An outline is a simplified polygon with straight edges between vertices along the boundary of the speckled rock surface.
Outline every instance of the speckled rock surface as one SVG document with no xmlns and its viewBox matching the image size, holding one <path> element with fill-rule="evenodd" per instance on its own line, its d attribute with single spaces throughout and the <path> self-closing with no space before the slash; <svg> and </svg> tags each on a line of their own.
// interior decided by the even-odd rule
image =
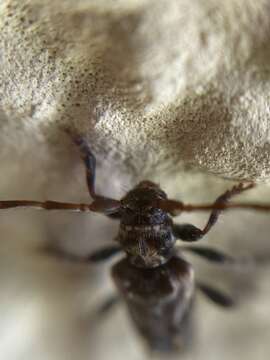
<svg viewBox="0 0 270 360">
<path fill-rule="evenodd" d="M 268 67 L 270 26 L 269 21 L 270 6 L 268 1 L 231 0 L 219 5 L 216 1 L 156 1 L 145 0 L 108 2 L 104 1 L 13 1 L 1 1 L 1 90 L 1 108 L 4 118 L 1 124 L 7 132 L 15 127 L 17 131 L 21 130 L 25 136 L 42 137 L 59 142 L 61 134 L 57 133 L 64 125 L 88 135 L 93 147 L 105 153 L 110 151 L 125 160 L 135 175 L 142 172 L 152 172 L 156 165 L 169 167 L 190 165 L 231 178 L 245 178 L 264 179 L 269 177 L 269 74 Z"/>
<path fill-rule="evenodd" d="M 82 166 L 77 151 L 64 131 L 65 127 L 85 135 L 98 158 L 98 188 L 103 194 L 119 197 L 139 179 L 148 178 L 158 181 L 170 195 L 189 201 L 211 201 L 232 183 L 223 179 L 267 181 L 270 176 L 269 158 L 270 72 L 270 4 L 268 0 L 228 0 L 224 1 L 154 0 L 107 1 L 99 0 L 30 0 L 1 0 L 0 5 L 0 199 L 25 198 L 76 201 L 89 201 Z M 118 225 L 97 215 L 49 214 L 30 211 L 0 213 L 0 228 L 1 234 L 0 259 L 2 323 L 0 327 L 0 348 L 6 359 L 90 359 L 104 360 L 115 358 L 143 359 L 143 349 L 135 337 L 121 309 L 100 324 L 92 324 L 91 312 L 111 285 L 102 270 L 57 259 L 39 252 L 41 245 L 49 239 L 67 252 L 80 257 L 113 237 Z M 190 359 L 267 359 L 270 317 L 268 302 L 270 291 L 267 280 L 269 266 L 262 269 L 234 273 L 235 277 L 221 274 L 226 283 L 241 299 L 241 308 L 228 315 L 213 308 L 203 301 L 198 304 L 197 321 L 198 338 Z M 268 215 L 236 212 L 225 216 L 208 238 L 209 242 L 225 248 L 236 255 L 267 257 L 270 252 Z M 245 196 L 253 200 L 270 200 L 270 186 L 262 185 Z M 193 214 L 184 218 L 198 225 L 202 225 L 206 217 Z M 199 262 L 199 276 L 212 274 L 209 269 Z"/>
</svg>

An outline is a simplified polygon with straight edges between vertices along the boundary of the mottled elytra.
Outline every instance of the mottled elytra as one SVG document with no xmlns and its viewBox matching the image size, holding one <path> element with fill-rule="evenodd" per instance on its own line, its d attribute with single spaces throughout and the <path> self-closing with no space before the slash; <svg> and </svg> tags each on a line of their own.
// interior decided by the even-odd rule
<svg viewBox="0 0 270 360">
<path fill-rule="evenodd" d="M 118 253 L 125 252 L 125 256 L 112 267 L 112 275 L 121 298 L 125 301 L 132 319 L 137 329 L 152 350 L 171 352 L 183 347 L 189 341 L 190 333 L 192 308 L 195 289 L 199 290 L 216 304 L 225 307 L 231 307 L 234 302 L 228 295 L 208 285 L 195 281 L 193 268 L 183 257 L 182 252 L 189 251 L 210 261 L 218 263 L 232 263 L 236 260 L 220 251 L 204 246 L 190 246 L 176 247 L 176 241 L 181 240 L 185 242 L 196 242 L 206 235 L 216 222 L 222 210 L 233 208 L 251 209 L 265 211 L 270 211 L 270 205 L 247 203 L 241 204 L 228 202 L 231 198 L 245 191 L 254 187 L 253 183 L 240 183 L 217 198 L 213 204 L 189 205 L 176 200 L 169 199 L 164 191 L 155 183 L 148 181 L 143 181 L 130 191 L 120 200 L 104 197 L 96 193 L 95 186 L 95 177 L 96 161 L 89 146 L 83 137 L 70 135 L 79 149 L 86 168 L 86 175 L 87 183 L 92 202 L 88 204 L 65 203 L 53 201 L 36 201 L 22 200 L 0 201 L 0 209 L 27 207 L 50 210 L 63 210 L 84 212 L 88 211 L 99 212 L 120 221 L 119 231 L 115 239 L 115 243 L 99 250 L 85 257 L 85 261 L 94 262 L 106 260 Z M 177 224 L 173 223 L 173 217 L 185 211 L 212 211 L 204 228 L 200 229 L 191 224 Z M 101 306 L 100 313 L 104 313 L 115 303 L 118 297 L 114 297 Z"/>
</svg>

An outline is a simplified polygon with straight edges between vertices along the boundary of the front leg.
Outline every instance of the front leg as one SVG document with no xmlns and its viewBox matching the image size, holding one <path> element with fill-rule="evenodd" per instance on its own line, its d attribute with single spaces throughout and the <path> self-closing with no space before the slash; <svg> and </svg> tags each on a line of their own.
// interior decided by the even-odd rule
<svg viewBox="0 0 270 360">
<path fill-rule="evenodd" d="M 78 146 L 80 153 L 82 159 L 85 165 L 86 169 L 86 177 L 88 189 L 90 194 L 92 198 L 96 198 L 95 186 L 96 168 L 96 160 L 89 146 L 84 138 L 80 136 L 75 136 L 70 134 L 72 137 L 73 142 Z"/>
<path fill-rule="evenodd" d="M 176 238 L 185 241 L 192 242 L 197 241 L 204 236 L 203 232 L 204 231 L 191 224 L 174 224 L 173 227 L 173 233 Z"/>
<path fill-rule="evenodd" d="M 222 210 L 214 209 L 211 213 L 207 223 L 203 229 L 200 229 L 195 226 L 191 224 L 174 224 L 173 228 L 173 232 L 176 238 L 179 238 L 184 241 L 191 241 L 189 242 L 197 241 L 203 237 L 203 236 L 209 232 L 209 231 L 217 221 L 220 214 L 221 214 Z M 245 186 L 241 183 L 232 188 L 232 189 L 227 191 L 216 199 L 214 203 L 216 205 L 227 203 L 229 199 L 230 199 L 234 196 L 239 194 L 248 189 L 254 185 Z"/>
<path fill-rule="evenodd" d="M 119 219 L 121 217 L 120 210 L 120 202 L 116 200 L 101 196 L 97 194 L 95 189 L 96 167 L 96 161 L 95 157 L 90 148 L 87 142 L 83 137 L 74 135 L 67 130 L 67 132 L 71 137 L 74 143 L 78 146 L 80 153 L 86 169 L 86 177 L 88 189 L 90 194 L 94 201 L 91 205 L 91 210 L 96 212 L 100 212 L 105 214 L 108 216 Z"/>
</svg>

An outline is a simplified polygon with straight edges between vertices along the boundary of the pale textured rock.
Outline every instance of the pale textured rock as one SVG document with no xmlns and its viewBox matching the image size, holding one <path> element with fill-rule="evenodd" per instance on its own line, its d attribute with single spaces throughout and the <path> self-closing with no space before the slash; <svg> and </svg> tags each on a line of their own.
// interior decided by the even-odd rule
<svg viewBox="0 0 270 360">
<path fill-rule="evenodd" d="M 17 131 L 37 138 L 46 135 L 47 139 L 57 138 L 57 143 L 62 137 L 57 131 L 64 125 L 75 129 L 88 136 L 94 148 L 120 155 L 133 170 L 134 174 L 151 172 L 157 164 L 180 168 L 184 165 L 189 165 L 232 178 L 245 178 L 264 179 L 269 177 L 269 73 L 268 69 L 270 6 L 268 1 L 232 0 L 221 3 L 214 1 L 158 1 L 143 0 L 126 2 L 82 1 L 1 1 L 1 108 L 5 116 L 2 123 L 8 133 L 15 127 Z"/>
<path fill-rule="evenodd" d="M 104 193 L 119 197 L 139 179 L 150 178 L 157 180 L 173 196 L 189 201 L 210 201 L 231 184 L 208 174 L 213 173 L 232 179 L 268 180 L 270 175 L 269 159 L 270 47 L 270 4 L 268 0 L 236 0 L 216 1 L 164 0 L 96 1 L 2 0 L 0 4 L 0 198 L 31 198 L 79 201 L 89 201 L 81 163 L 76 150 L 62 130 L 66 127 L 86 135 L 98 158 L 98 188 Z M 0 258 L 1 290 L 0 305 L 6 315 L 2 322 L 5 332 L 0 336 L 1 352 L 8 359 L 36 358 L 40 359 L 85 358 L 107 359 L 118 358 L 142 359 L 142 352 L 120 312 L 97 327 L 87 320 L 89 306 L 96 302 L 97 290 L 91 279 L 96 279 L 96 273 L 87 267 L 68 264 L 36 254 L 36 248 L 48 237 L 73 254 L 84 255 L 116 234 L 116 224 L 97 216 L 13 212 L 0 213 L 1 248 Z M 236 359 L 240 354 L 247 360 L 264 359 L 264 350 L 268 346 L 269 322 L 267 278 L 265 274 L 237 274 L 232 288 L 239 291 L 258 283 L 259 294 L 249 293 L 240 310 L 230 315 L 223 314 L 203 303 L 198 308 L 198 344 L 191 359 Z M 234 254 L 266 255 L 270 253 L 268 215 L 235 212 L 226 216 L 209 236 L 209 242 L 225 247 Z M 270 199 L 269 186 L 263 186 L 245 196 L 254 199 Z M 204 218 L 193 214 L 184 218 L 201 225 Z M 205 269 L 198 275 L 209 274 Z M 100 284 L 105 280 L 101 274 Z"/>
</svg>

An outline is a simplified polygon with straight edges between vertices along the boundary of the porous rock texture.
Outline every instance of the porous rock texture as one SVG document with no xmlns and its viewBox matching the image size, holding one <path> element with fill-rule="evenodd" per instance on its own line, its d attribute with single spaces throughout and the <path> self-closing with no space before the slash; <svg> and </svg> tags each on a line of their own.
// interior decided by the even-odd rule
<svg viewBox="0 0 270 360">
<path fill-rule="evenodd" d="M 221 2 L 214 0 L 115 0 L 54 0 L 1 0 L 0 7 L 0 198 L 30 198 L 75 201 L 89 201 L 84 178 L 84 170 L 77 151 L 64 129 L 84 135 L 89 141 L 98 161 L 98 190 L 104 194 L 119 197 L 140 179 L 146 178 L 158 181 L 170 194 L 188 201 L 209 201 L 232 184 L 222 179 L 265 181 L 269 180 L 270 100 L 270 2 L 266 0 L 228 0 Z M 1 246 L 1 275 L 3 287 L 0 303 L 7 315 L 1 324 L 6 328 L 0 337 L 1 349 L 8 359 L 37 358 L 41 359 L 84 358 L 108 359 L 119 358 L 142 359 L 142 350 L 134 339 L 122 312 L 97 327 L 88 320 L 88 305 L 96 303 L 96 278 L 104 282 L 102 271 L 39 254 L 36 250 L 48 238 L 73 255 L 82 256 L 98 245 L 111 239 L 118 225 L 96 215 L 73 215 L 26 212 L 0 213 L 0 228 L 3 239 Z M 245 359 L 264 358 L 270 325 L 270 316 L 266 302 L 265 269 L 263 275 L 249 276 L 249 283 L 262 287 L 261 294 L 252 297 L 237 313 L 228 317 L 203 304 L 199 306 L 198 315 L 207 314 L 209 326 L 198 324 L 199 341 L 191 359 L 234 359 L 241 350 Z M 270 252 L 268 216 L 251 213 L 230 213 L 209 237 L 209 242 L 218 243 L 235 252 L 262 255 Z M 254 200 L 270 198 L 268 185 L 262 185 L 248 196 Z M 191 215 L 186 218 L 201 225 L 206 217 Z M 237 274 L 234 288 L 240 290 L 244 275 Z"/>
</svg>

